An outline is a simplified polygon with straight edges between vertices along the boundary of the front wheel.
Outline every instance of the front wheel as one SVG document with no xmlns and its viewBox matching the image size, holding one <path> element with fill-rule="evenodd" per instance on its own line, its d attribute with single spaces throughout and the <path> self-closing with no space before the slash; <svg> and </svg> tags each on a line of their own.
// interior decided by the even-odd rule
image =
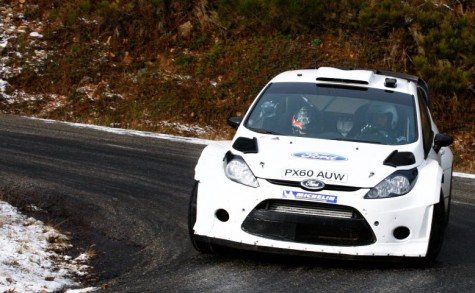
<svg viewBox="0 0 475 293">
<path fill-rule="evenodd" d="M 445 233 L 446 227 L 446 219 L 444 216 L 444 199 L 442 193 L 440 199 L 438 203 L 434 205 L 433 217 L 432 219 L 430 236 L 427 254 L 425 259 L 430 262 L 435 261 L 441 250 Z"/>
<path fill-rule="evenodd" d="M 190 238 L 194 248 L 199 252 L 204 253 L 214 253 L 213 245 L 209 241 L 205 241 L 198 239 L 194 232 L 194 226 L 196 222 L 197 214 L 197 200 L 198 188 L 199 182 L 196 181 L 193 188 L 190 198 L 188 213 L 188 230 Z"/>
</svg>

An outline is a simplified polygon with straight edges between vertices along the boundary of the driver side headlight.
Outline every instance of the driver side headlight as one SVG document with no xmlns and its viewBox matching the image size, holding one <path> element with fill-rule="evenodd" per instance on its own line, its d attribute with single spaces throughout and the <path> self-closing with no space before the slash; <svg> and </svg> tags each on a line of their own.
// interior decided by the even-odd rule
<svg viewBox="0 0 475 293">
<path fill-rule="evenodd" d="M 231 180 L 235 181 L 244 185 L 256 188 L 259 187 L 258 181 L 242 157 L 236 156 L 228 155 L 225 161 L 224 171 L 226 176 Z"/>
<path fill-rule="evenodd" d="M 394 197 L 400 196 L 406 194 L 411 191 L 414 186 L 418 176 L 417 168 L 410 170 L 400 170 L 395 172 L 386 178 L 374 187 L 363 197 L 366 199 L 376 199 Z"/>
</svg>

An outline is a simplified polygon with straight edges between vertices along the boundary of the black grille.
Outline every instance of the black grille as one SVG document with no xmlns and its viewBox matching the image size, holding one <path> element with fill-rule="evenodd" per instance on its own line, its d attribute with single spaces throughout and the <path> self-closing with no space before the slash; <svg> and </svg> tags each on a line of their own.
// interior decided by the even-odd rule
<svg viewBox="0 0 475 293">
<path fill-rule="evenodd" d="M 350 207 L 337 205 L 308 202 L 302 201 L 280 200 L 267 200 L 258 205 L 248 216 L 242 225 L 242 229 L 248 233 L 259 236 L 271 239 L 301 243 L 343 246 L 355 246 L 368 245 L 374 243 L 376 239 L 369 225 L 361 214 L 356 210 Z"/>
<path fill-rule="evenodd" d="M 308 215 L 327 217 L 336 218 L 343 218 L 350 219 L 355 217 L 354 210 L 348 207 L 343 206 L 325 205 L 321 205 L 309 204 L 308 202 L 296 201 L 274 201 L 276 200 L 267 202 L 266 209 L 270 211 L 293 214 Z"/>
<path fill-rule="evenodd" d="M 358 187 L 348 186 L 334 185 L 326 184 L 323 190 L 341 191 L 348 192 L 356 191 L 362 188 Z M 273 184 L 277 185 L 293 187 L 297 187 L 301 188 L 300 181 L 279 180 L 271 179 L 267 179 L 267 181 Z"/>
</svg>

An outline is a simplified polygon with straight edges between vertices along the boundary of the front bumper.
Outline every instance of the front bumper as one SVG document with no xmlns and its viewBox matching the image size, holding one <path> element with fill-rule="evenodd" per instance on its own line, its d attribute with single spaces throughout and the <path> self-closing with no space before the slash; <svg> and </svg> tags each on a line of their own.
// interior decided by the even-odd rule
<svg viewBox="0 0 475 293">
<path fill-rule="evenodd" d="M 309 253 L 354 256 L 391 256 L 424 257 L 427 252 L 432 218 L 433 196 L 422 196 L 430 192 L 440 192 L 417 186 L 409 193 L 403 196 L 385 199 L 363 199 L 368 189 L 361 189 L 353 191 L 331 191 L 305 192 L 299 188 L 274 184 L 259 178 L 259 188 L 246 187 L 222 177 L 211 182 L 201 181 L 198 188 L 197 219 L 194 228 L 195 234 L 216 243 L 253 250 L 286 250 Z M 299 205 L 299 209 L 285 210 L 287 206 Z M 270 207 L 269 203 L 277 203 L 280 208 Z M 329 207 L 329 214 L 321 211 Z M 339 218 L 338 210 L 344 215 Z M 215 185 L 216 181 L 224 184 Z"/>
<path fill-rule="evenodd" d="M 269 239 L 300 243 L 340 246 L 359 246 L 372 244 L 377 240 L 371 228 L 362 215 L 356 210 L 349 207 L 332 205 L 301 201 L 277 200 L 265 200 L 258 205 L 246 218 L 241 226 L 242 230 L 250 234 L 263 237 Z"/>
</svg>

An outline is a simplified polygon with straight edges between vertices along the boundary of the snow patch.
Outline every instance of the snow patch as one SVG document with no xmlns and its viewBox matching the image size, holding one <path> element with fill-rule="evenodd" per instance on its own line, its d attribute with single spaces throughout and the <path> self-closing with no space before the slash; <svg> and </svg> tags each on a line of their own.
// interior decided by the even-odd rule
<svg viewBox="0 0 475 293">
<path fill-rule="evenodd" d="M 62 251 L 70 246 L 68 237 L 51 227 L 33 218 L 29 218 L 19 212 L 16 208 L 0 200 L 0 292 L 53 292 L 60 291 L 70 288 L 77 288 L 81 285 L 73 279 L 75 275 L 80 276 L 86 273 L 90 268 L 84 264 L 89 259 L 85 256 L 81 255 L 75 259 L 69 260 L 55 251 Z M 89 287 L 89 291 L 80 292 L 89 292 L 95 289 Z"/>
</svg>

